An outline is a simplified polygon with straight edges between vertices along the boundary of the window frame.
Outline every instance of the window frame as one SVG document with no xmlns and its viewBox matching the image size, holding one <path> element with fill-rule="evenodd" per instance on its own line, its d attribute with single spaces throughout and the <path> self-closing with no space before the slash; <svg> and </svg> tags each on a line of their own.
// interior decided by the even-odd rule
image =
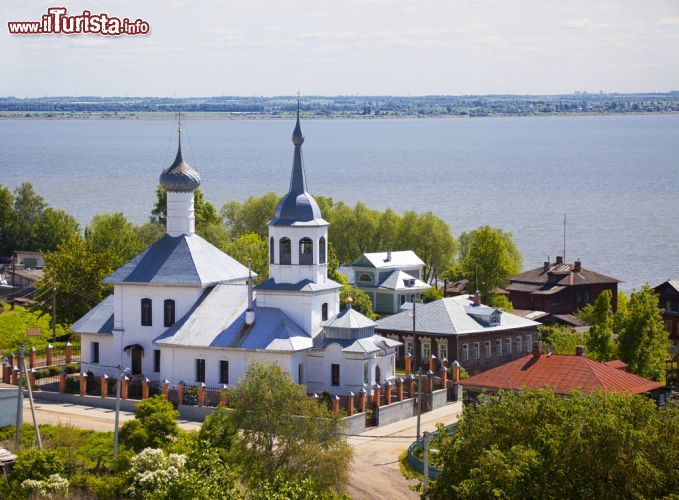
<svg viewBox="0 0 679 500">
<path fill-rule="evenodd" d="M 273 236 L 271 236 L 269 240 L 270 249 L 269 250 L 269 254 L 270 264 L 274 264 L 275 262 L 275 241 Z"/>
<path fill-rule="evenodd" d="M 163 313 L 164 327 L 169 327 L 173 325 L 176 321 L 176 301 L 173 299 L 165 299 L 163 302 Z M 171 304 L 171 317 L 168 313 L 168 308 Z"/>
<path fill-rule="evenodd" d="M 514 340 L 515 344 L 515 348 L 516 354 L 521 354 L 522 352 L 522 340 L 521 336 L 516 336 Z"/>
<path fill-rule="evenodd" d="M 326 264 L 326 258 L 327 253 L 326 246 L 326 240 L 324 236 L 321 236 L 319 240 L 319 263 L 322 264 Z"/>
<path fill-rule="evenodd" d="M 141 311 L 141 326 L 153 326 L 153 302 L 151 298 L 146 297 L 141 299 L 140 303 Z"/>
<path fill-rule="evenodd" d="M 197 383 L 205 383 L 205 358 L 196 358 L 196 362 L 195 366 L 196 370 L 195 377 Z"/>
<path fill-rule="evenodd" d="M 480 352 L 480 342 L 474 342 L 473 346 L 474 348 L 474 358 L 478 360 L 481 357 Z"/>
<path fill-rule="evenodd" d="M 229 381 L 229 361 L 227 360 L 220 360 L 220 366 L 219 364 L 220 374 L 220 384 L 227 385 L 228 385 Z"/>
<path fill-rule="evenodd" d="M 511 337 L 509 337 L 505 339 L 506 352 L 507 350 L 507 355 L 512 355 L 512 341 Z"/>
<path fill-rule="evenodd" d="M 340 364 L 338 363 L 334 363 L 332 364 L 331 365 L 331 386 L 335 387 L 340 386 Z"/>
<path fill-rule="evenodd" d="M 157 372 L 156 373 L 160 372 L 161 355 L 161 351 L 159 349 L 155 349 L 154 352 L 154 367 L 153 372 Z"/>
<path fill-rule="evenodd" d="M 486 359 L 490 359 L 492 356 L 492 352 L 491 341 L 485 341 L 484 346 L 485 353 L 485 357 Z"/>
<path fill-rule="evenodd" d="M 360 283 L 364 283 L 371 284 L 373 283 L 373 279 L 369 274 L 364 272 L 360 274 L 357 280 Z M 368 278 L 367 279 L 363 279 L 364 276 Z"/>
<path fill-rule="evenodd" d="M 99 364 L 100 362 L 100 346 L 98 341 L 92 341 L 91 344 L 92 350 L 91 354 L 92 364 Z"/>
<path fill-rule="evenodd" d="M 291 239 L 287 237 L 283 237 L 279 239 L 279 265 L 292 265 L 292 252 Z M 285 252 L 286 247 L 289 251 Z"/>
<path fill-rule="evenodd" d="M 299 240 L 298 244 L 299 258 L 299 265 L 313 265 L 313 255 L 314 251 L 313 246 L 313 240 L 308 237 L 304 237 Z"/>
<path fill-rule="evenodd" d="M 462 351 L 461 356 L 463 361 L 467 361 L 469 358 L 469 345 L 465 343 L 466 344 L 462 344 Z"/>
<path fill-rule="evenodd" d="M 526 345 L 526 351 L 527 353 L 531 353 L 533 349 L 533 340 L 532 335 L 527 335 L 525 339 Z"/>
<path fill-rule="evenodd" d="M 329 307 L 327 302 L 326 302 L 322 304 L 321 317 L 322 315 L 322 321 L 327 321 L 328 319 L 328 309 Z"/>
<path fill-rule="evenodd" d="M 501 357 L 503 353 L 502 344 L 502 339 L 495 339 L 496 357 Z"/>
</svg>

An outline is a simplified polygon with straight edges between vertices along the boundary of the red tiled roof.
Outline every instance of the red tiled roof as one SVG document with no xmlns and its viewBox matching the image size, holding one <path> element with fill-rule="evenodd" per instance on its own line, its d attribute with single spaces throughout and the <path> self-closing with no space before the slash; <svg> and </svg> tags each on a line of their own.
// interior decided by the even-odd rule
<svg viewBox="0 0 679 500">
<path fill-rule="evenodd" d="M 604 362 L 605 365 L 621 370 L 626 370 L 628 366 L 627 364 L 622 361 L 618 359 L 614 359 L 616 360 L 612 360 Z"/>
<path fill-rule="evenodd" d="M 559 394 L 568 394 L 574 390 L 590 392 L 600 389 L 609 392 L 622 392 L 641 393 L 662 387 L 663 384 L 652 381 L 602 363 L 591 360 L 584 356 L 554 354 L 550 356 L 543 354 L 538 357 L 530 354 L 521 358 L 477 374 L 461 381 L 462 386 L 510 390 L 548 388 Z"/>
</svg>

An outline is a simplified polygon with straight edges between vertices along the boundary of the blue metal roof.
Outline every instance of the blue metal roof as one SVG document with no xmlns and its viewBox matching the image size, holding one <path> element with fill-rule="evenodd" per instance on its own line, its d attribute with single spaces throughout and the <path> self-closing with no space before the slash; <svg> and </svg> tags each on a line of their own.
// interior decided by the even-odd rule
<svg viewBox="0 0 679 500">
<path fill-rule="evenodd" d="M 71 328 L 74 333 L 111 333 L 114 325 L 114 296 L 110 295 L 98 304 L 73 324 Z"/>
<path fill-rule="evenodd" d="M 326 338 L 322 333 L 313 339 L 314 349 L 323 350 L 331 344 L 335 343 L 341 346 L 343 352 L 358 353 L 370 353 L 379 351 L 385 347 L 396 347 L 402 345 L 401 342 L 378 335 L 374 335 L 370 337 L 357 339 L 344 339 Z"/>
<path fill-rule="evenodd" d="M 294 284 L 288 283 L 277 283 L 271 278 L 255 286 L 256 290 L 267 291 L 279 291 L 308 292 L 310 293 L 329 290 L 334 290 L 342 288 L 341 284 L 329 279 L 324 283 L 317 283 L 310 280 L 306 279 Z"/>
<path fill-rule="evenodd" d="M 213 284 L 244 279 L 248 277 L 248 269 L 237 261 L 197 235 L 183 235 L 175 237 L 166 235 L 103 280 L 105 284 L 134 283 L 163 284 L 205 286 Z"/>
</svg>

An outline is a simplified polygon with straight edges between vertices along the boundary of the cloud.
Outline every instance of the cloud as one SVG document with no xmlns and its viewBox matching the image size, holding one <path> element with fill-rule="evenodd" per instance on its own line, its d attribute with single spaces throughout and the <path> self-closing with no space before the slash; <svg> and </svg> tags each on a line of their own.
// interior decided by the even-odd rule
<svg viewBox="0 0 679 500">
<path fill-rule="evenodd" d="M 569 21 L 563 23 L 564 26 L 568 28 L 581 29 L 588 28 L 592 26 L 592 21 L 587 18 L 578 19 Z"/>
<path fill-rule="evenodd" d="M 616 4 L 603 4 L 594 7 L 593 10 L 598 11 L 616 11 L 620 10 L 620 6 Z"/>
<path fill-rule="evenodd" d="M 679 17 L 668 17 L 660 20 L 658 23 L 659 26 L 670 27 L 679 27 Z"/>
</svg>

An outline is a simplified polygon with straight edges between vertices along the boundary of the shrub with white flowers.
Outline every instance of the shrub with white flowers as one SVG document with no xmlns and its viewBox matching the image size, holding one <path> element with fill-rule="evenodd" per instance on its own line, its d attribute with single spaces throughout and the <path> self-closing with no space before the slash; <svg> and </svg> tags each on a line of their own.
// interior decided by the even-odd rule
<svg viewBox="0 0 679 500">
<path fill-rule="evenodd" d="M 53 474 L 44 480 L 37 480 L 27 479 L 21 483 L 21 487 L 28 492 L 33 495 L 50 498 L 54 495 L 60 496 L 65 495 L 68 491 L 69 484 L 68 480 L 62 477 L 58 474 Z"/>
<path fill-rule="evenodd" d="M 131 462 L 130 472 L 131 478 L 131 485 L 128 491 L 133 496 L 143 496 L 152 492 L 157 493 L 167 488 L 169 484 L 177 480 L 186 463 L 186 456 L 179 454 L 172 454 L 166 455 L 161 449 L 146 448 L 133 458 Z"/>
</svg>

